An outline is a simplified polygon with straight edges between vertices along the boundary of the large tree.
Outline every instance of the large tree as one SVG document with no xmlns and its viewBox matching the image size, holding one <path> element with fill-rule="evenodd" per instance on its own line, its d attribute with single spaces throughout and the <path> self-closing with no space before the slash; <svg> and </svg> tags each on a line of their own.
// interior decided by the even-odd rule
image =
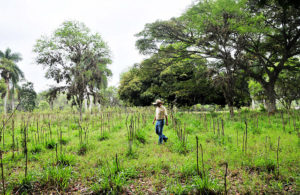
<svg viewBox="0 0 300 195">
<path fill-rule="evenodd" d="M 288 3 L 278 0 L 265 1 L 264 6 L 258 5 L 256 1 L 248 1 L 242 8 L 243 14 L 240 20 L 235 20 L 238 24 L 239 28 L 237 28 L 238 38 L 234 40 L 238 46 L 243 48 L 246 53 L 241 60 L 247 63 L 241 63 L 239 67 L 245 71 L 248 75 L 261 84 L 264 90 L 264 93 L 266 97 L 267 108 L 270 113 L 274 112 L 276 109 L 276 95 L 275 86 L 278 79 L 283 71 L 291 71 L 300 72 L 300 64 L 292 65 L 289 62 L 294 58 L 300 55 L 300 9 L 296 9 L 296 4 Z"/>
<path fill-rule="evenodd" d="M 213 63 L 207 63 L 208 67 L 214 75 L 211 75 L 222 90 L 227 103 L 230 109 L 231 116 L 233 116 L 233 106 L 249 105 L 249 94 L 247 87 L 246 77 L 242 76 L 243 72 L 238 67 L 237 63 L 240 63 L 236 60 L 241 54 L 241 49 L 235 49 L 232 40 L 234 35 L 230 26 L 230 20 L 232 16 L 229 14 L 224 14 L 220 13 L 220 9 L 224 9 L 220 5 L 213 2 L 203 2 L 201 1 L 190 9 L 182 16 L 178 18 L 174 18 L 168 21 L 158 21 L 151 24 L 147 24 L 142 32 L 138 33 L 139 40 L 137 42 L 137 46 L 141 53 L 156 53 L 160 51 L 167 51 L 161 46 L 166 46 L 174 44 L 181 46 L 172 51 L 180 56 L 192 59 L 195 56 L 205 58 Z M 226 6 L 230 7 L 234 4 L 232 2 Z M 246 99 L 241 101 L 241 97 Z"/>
<path fill-rule="evenodd" d="M 289 4 L 284 4 L 284 6 L 278 1 L 273 0 L 265 1 L 262 7 L 254 1 L 241 0 L 237 1 L 233 0 L 218 0 L 214 1 L 198 1 L 180 17 L 166 21 L 159 21 L 146 25 L 144 30 L 136 35 L 140 38 L 137 42 L 138 49 L 143 53 L 154 53 L 161 50 L 162 46 L 177 43 L 181 43 L 181 47 L 175 52 L 185 55 L 189 54 L 202 56 L 217 62 L 221 67 L 214 68 L 222 73 L 226 92 L 227 102 L 230 106 L 230 101 L 236 96 L 234 92 L 242 89 L 232 90 L 238 86 L 235 81 L 237 75 L 244 74 L 254 79 L 262 85 L 267 101 L 267 107 L 269 112 L 276 110 L 276 101 L 275 84 L 282 70 L 297 70 L 300 66 L 289 66 L 288 61 L 292 58 L 299 55 L 300 33 L 300 10 Z"/>
<path fill-rule="evenodd" d="M 75 21 L 66 21 L 56 30 L 52 36 L 39 39 L 34 47 L 34 51 L 37 55 L 36 60 L 37 63 L 42 65 L 46 70 L 46 78 L 53 79 L 60 85 L 52 88 L 50 90 L 52 94 L 58 94 L 58 92 L 63 92 L 67 94 L 67 98 L 72 101 L 72 104 L 78 107 L 80 114 L 80 118 L 82 118 L 83 105 L 83 101 L 93 95 L 94 102 L 98 100 L 99 90 L 107 86 L 107 78 L 112 74 L 107 66 L 111 63 L 110 52 L 107 45 L 98 33 L 92 33 L 89 28 L 82 23 Z"/>
</svg>

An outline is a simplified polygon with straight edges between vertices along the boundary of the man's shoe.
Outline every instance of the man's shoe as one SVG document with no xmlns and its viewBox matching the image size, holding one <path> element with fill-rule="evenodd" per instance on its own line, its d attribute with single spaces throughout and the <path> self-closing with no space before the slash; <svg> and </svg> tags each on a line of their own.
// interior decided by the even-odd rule
<svg viewBox="0 0 300 195">
<path fill-rule="evenodd" d="M 166 137 L 167 138 L 163 138 L 164 142 L 167 142 L 168 138 Z"/>
</svg>

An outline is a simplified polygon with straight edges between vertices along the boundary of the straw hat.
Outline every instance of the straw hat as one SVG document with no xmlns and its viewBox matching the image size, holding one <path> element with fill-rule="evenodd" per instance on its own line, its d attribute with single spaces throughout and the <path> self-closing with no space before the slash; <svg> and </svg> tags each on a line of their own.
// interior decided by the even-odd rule
<svg viewBox="0 0 300 195">
<path fill-rule="evenodd" d="M 155 105 L 162 104 L 164 103 L 160 100 L 158 99 L 153 103 L 151 104 Z"/>
</svg>

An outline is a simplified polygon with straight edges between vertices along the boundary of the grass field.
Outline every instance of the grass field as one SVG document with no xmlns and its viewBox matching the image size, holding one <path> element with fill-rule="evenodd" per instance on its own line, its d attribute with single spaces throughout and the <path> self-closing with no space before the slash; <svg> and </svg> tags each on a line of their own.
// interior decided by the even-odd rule
<svg viewBox="0 0 300 195">
<path fill-rule="evenodd" d="M 223 112 L 200 113 L 184 112 L 169 113 L 169 126 L 164 126 L 164 134 L 170 139 L 165 143 L 158 146 L 158 139 L 152 123 L 154 108 L 107 109 L 101 113 L 84 114 L 83 121 L 78 122 L 78 114 L 70 112 L 29 113 L 18 113 L 9 120 L 1 133 L 1 142 L 3 173 L 0 189 L 3 193 L 3 181 L 6 194 L 17 193 L 54 193 L 97 194 L 106 193 L 117 194 L 121 193 L 138 194 L 194 194 L 273 193 L 299 193 L 300 177 L 300 136 L 300 112 L 295 111 L 279 113 L 271 116 L 265 113 L 244 110 L 236 114 L 235 118 L 229 118 L 229 113 Z M 198 139 L 198 164 L 197 161 L 197 146 L 196 135 Z M 2 116 L 4 122 L 9 117 Z"/>
</svg>

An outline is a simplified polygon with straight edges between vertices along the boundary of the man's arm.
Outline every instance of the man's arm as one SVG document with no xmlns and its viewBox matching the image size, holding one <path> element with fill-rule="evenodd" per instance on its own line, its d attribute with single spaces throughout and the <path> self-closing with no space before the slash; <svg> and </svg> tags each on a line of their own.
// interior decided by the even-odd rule
<svg viewBox="0 0 300 195">
<path fill-rule="evenodd" d="M 168 126 L 168 119 L 167 110 L 164 106 L 165 114 L 166 122 L 166 126 Z"/>
<path fill-rule="evenodd" d="M 156 116 L 155 115 L 153 122 L 152 123 L 154 124 L 156 120 Z"/>
<path fill-rule="evenodd" d="M 168 126 L 168 116 L 166 114 L 165 118 L 166 116 L 166 126 Z"/>
</svg>

